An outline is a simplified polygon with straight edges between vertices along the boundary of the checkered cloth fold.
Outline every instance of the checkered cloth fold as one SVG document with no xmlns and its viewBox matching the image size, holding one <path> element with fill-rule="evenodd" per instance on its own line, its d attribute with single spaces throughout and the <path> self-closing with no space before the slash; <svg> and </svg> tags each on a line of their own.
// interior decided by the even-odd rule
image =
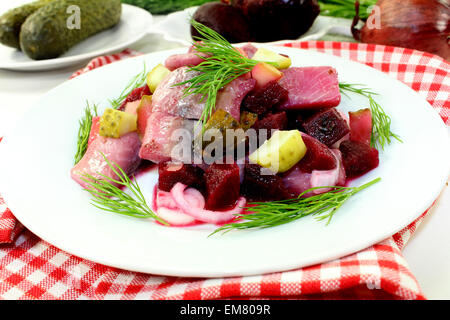
<svg viewBox="0 0 450 320">
<path fill-rule="evenodd" d="M 200 279 L 158 276 L 126 271 L 87 261 L 60 250 L 39 238 L 26 229 L 22 232 L 23 226 L 15 219 L 0 197 L 0 243 L 5 243 L 0 248 L 0 299 L 226 299 L 230 298 L 275 299 L 426 299 L 400 251 L 425 217 L 428 211 L 392 237 L 357 253 L 325 263 L 291 271 L 256 276 L 209 279 Z M 340 56 L 363 63 L 382 71 L 403 82 L 418 92 L 434 107 L 446 124 L 450 126 L 450 64 L 439 57 L 413 50 L 366 44 L 314 41 L 288 43 L 284 46 L 318 51 Z M 140 54 L 126 49 L 121 54 L 96 58 L 83 69 L 75 73 L 73 77 L 112 62 Z"/>
</svg>

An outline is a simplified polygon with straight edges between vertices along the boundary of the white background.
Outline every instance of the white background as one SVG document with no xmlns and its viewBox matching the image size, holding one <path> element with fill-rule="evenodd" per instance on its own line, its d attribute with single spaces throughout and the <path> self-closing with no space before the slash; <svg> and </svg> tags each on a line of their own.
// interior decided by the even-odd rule
<svg viewBox="0 0 450 320">
<path fill-rule="evenodd" d="M 450 193 L 448 185 L 443 191 L 435 206 L 409 242 L 403 252 L 426 297 L 430 299 L 450 299 Z M 72 73 L 84 65 L 80 65 L 65 69 L 45 72 L 17 72 L 0 70 L 0 136 L 5 136 L 12 129 L 22 116 L 38 97 L 69 78 Z M 150 52 L 178 47 L 178 44 L 165 41 L 160 35 L 149 35 L 139 42 L 131 47 L 142 52 Z M 28 2 L 27 0 L 0 1 L 0 14 L 10 8 Z M 161 21 L 164 17 L 156 17 L 155 22 Z M 60 107 L 64 107 L 63 99 Z"/>
</svg>

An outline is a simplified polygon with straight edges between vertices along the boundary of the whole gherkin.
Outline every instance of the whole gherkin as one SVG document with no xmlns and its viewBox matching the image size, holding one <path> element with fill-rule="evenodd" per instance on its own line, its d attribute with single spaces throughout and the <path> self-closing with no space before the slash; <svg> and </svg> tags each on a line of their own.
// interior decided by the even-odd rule
<svg viewBox="0 0 450 320">
<path fill-rule="evenodd" d="M 38 60 L 56 58 L 67 51 L 76 44 L 97 33 L 112 27 L 116 25 L 120 20 L 122 9 L 120 0 L 54 0 L 49 4 L 41 8 L 28 17 L 22 26 L 20 34 L 20 46 L 23 52 L 33 59 Z M 69 19 L 74 12 L 79 14 L 80 27 L 71 28 Z M 77 8 L 76 11 L 69 10 L 69 8 Z"/>
<path fill-rule="evenodd" d="M 1 16 L 0 17 L 0 43 L 4 45 L 18 49 L 20 49 L 19 37 L 20 33 L 21 27 L 25 20 L 33 13 L 54 0 L 38 0 L 10 10 Z"/>
</svg>

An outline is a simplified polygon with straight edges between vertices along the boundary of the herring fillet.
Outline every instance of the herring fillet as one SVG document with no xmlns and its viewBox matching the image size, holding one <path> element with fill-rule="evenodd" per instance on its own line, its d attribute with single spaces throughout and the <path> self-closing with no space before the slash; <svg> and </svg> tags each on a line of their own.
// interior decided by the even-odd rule
<svg viewBox="0 0 450 320">
<path fill-rule="evenodd" d="M 83 157 L 71 170 L 71 177 L 84 188 L 90 187 L 87 183 L 82 180 L 84 173 L 99 179 L 102 178 L 101 174 L 114 179 L 118 178 L 106 161 L 104 156 L 112 163 L 114 163 L 121 167 L 127 175 L 133 174 L 138 167 L 141 160 L 138 155 L 141 144 L 138 134 L 135 132 L 131 132 L 119 138 L 106 138 L 92 132 L 94 137 L 89 144 L 86 152 Z M 114 182 L 113 184 L 117 186 Z"/>
<path fill-rule="evenodd" d="M 288 91 L 288 99 L 279 106 L 280 110 L 310 109 L 315 108 L 335 107 L 339 105 L 341 98 L 337 71 L 334 68 L 326 66 L 320 66 L 318 67 L 292 67 L 284 71 L 279 83 L 282 87 Z"/>
<path fill-rule="evenodd" d="M 175 85 L 190 79 L 199 73 L 190 71 L 188 67 L 184 66 L 173 70 L 170 75 L 163 80 L 154 92 L 152 100 L 152 108 L 153 112 L 162 112 L 171 115 L 187 119 L 192 119 L 196 120 L 200 119 L 206 104 L 199 93 L 185 96 L 183 92 L 189 85 L 187 84 L 176 86 Z M 240 120 L 240 108 L 242 101 L 245 97 L 255 86 L 256 80 L 243 76 L 234 80 L 228 84 L 218 92 L 216 103 L 216 109 L 222 109 L 230 113 L 236 120 Z"/>
</svg>

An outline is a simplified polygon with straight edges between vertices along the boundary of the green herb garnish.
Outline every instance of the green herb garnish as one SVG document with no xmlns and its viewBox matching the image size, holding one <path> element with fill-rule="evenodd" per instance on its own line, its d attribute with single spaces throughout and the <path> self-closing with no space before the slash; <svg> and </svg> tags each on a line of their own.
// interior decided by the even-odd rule
<svg viewBox="0 0 450 320">
<path fill-rule="evenodd" d="M 145 63 L 144 64 L 144 68 L 141 72 L 131 79 L 121 93 L 119 97 L 113 100 L 109 100 L 110 103 L 113 109 L 118 109 L 123 102 L 132 91 L 138 88 L 143 86 L 146 83 L 147 71 Z"/>
<path fill-rule="evenodd" d="M 198 32 L 202 36 L 194 38 L 199 42 L 194 43 L 194 48 L 197 53 L 204 61 L 198 65 L 189 68 L 189 70 L 198 74 L 190 79 L 175 85 L 183 85 L 188 84 L 188 86 L 184 91 L 184 96 L 194 95 L 199 94 L 201 97 L 200 101 L 206 101 L 205 106 L 199 120 L 204 126 L 214 110 L 218 92 L 222 88 L 229 83 L 252 70 L 255 65 L 260 62 L 245 57 L 237 50 L 223 37 L 213 30 L 194 20 L 190 20 L 192 25 Z"/>
<path fill-rule="evenodd" d="M 122 0 L 122 3 L 130 4 L 136 6 L 142 7 L 150 12 L 154 15 L 168 14 L 174 12 L 183 10 L 190 7 L 199 6 L 205 3 L 210 2 L 215 0 Z"/>
<path fill-rule="evenodd" d="M 384 146 L 391 143 L 393 138 L 400 142 L 402 142 L 399 136 L 391 131 L 391 118 L 386 114 L 382 108 L 372 97 L 372 95 L 368 95 L 372 117 L 372 127 L 371 142 L 371 146 L 374 147 L 380 146 L 384 151 Z"/>
<path fill-rule="evenodd" d="M 348 98 L 347 91 L 361 95 L 362 95 L 368 98 L 370 94 L 371 95 L 376 95 L 378 94 L 374 92 L 369 88 L 368 88 L 361 84 L 353 84 L 343 83 L 339 83 L 339 87 L 342 94 L 346 95 Z"/>
<path fill-rule="evenodd" d="M 90 186 L 84 189 L 89 192 L 93 197 L 92 204 L 99 209 L 107 211 L 137 218 L 151 218 L 156 220 L 163 224 L 168 225 L 165 221 L 160 218 L 151 210 L 146 201 L 137 182 L 130 179 L 120 166 L 115 163 L 108 160 L 104 154 L 102 154 L 108 165 L 118 178 L 114 179 L 100 173 L 101 179 L 92 176 L 88 174 L 83 174 L 82 179 Z M 115 183 L 130 190 L 130 193 L 127 193 L 119 187 L 113 184 Z"/>
<path fill-rule="evenodd" d="M 248 214 L 240 214 L 236 215 L 236 221 L 225 225 L 214 231 L 211 235 L 221 232 L 225 233 L 232 230 L 253 229 L 264 229 L 286 224 L 310 215 L 316 216 L 316 219 L 320 221 L 327 220 L 327 226 L 336 212 L 350 197 L 380 181 L 380 177 L 359 187 L 335 187 L 330 191 L 303 199 L 302 196 L 314 190 L 331 187 L 321 187 L 308 189 L 296 198 L 292 199 L 267 202 L 259 202 L 249 203 L 253 206 L 245 208 L 252 212 Z"/>
<path fill-rule="evenodd" d="M 340 91 L 347 96 L 346 91 L 358 94 L 368 98 L 371 112 L 372 116 L 372 123 L 371 146 L 374 147 L 380 147 L 384 150 L 385 145 L 391 143 L 393 138 L 401 142 L 402 142 L 399 136 L 391 131 L 391 119 L 386 113 L 382 107 L 374 100 L 372 96 L 377 94 L 370 89 L 360 84 L 355 84 L 339 83 Z"/>
<path fill-rule="evenodd" d="M 85 109 L 85 113 L 83 117 L 79 122 L 79 126 L 77 144 L 77 151 L 75 157 L 74 164 L 77 164 L 82 158 L 87 150 L 88 142 L 92 125 L 92 120 L 94 116 L 97 116 L 97 105 L 94 104 L 92 108 L 87 101 L 87 105 Z"/>
<path fill-rule="evenodd" d="M 340 17 L 341 18 L 352 19 L 356 16 L 355 5 L 356 0 L 318 0 L 321 10 L 320 14 L 326 16 Z M 370 7 L 376 4 L 377 0 L 359 0 L 360 4 L 360 18 L 364 20 L 370 15 L 369 8 Z"/>
</svg>

